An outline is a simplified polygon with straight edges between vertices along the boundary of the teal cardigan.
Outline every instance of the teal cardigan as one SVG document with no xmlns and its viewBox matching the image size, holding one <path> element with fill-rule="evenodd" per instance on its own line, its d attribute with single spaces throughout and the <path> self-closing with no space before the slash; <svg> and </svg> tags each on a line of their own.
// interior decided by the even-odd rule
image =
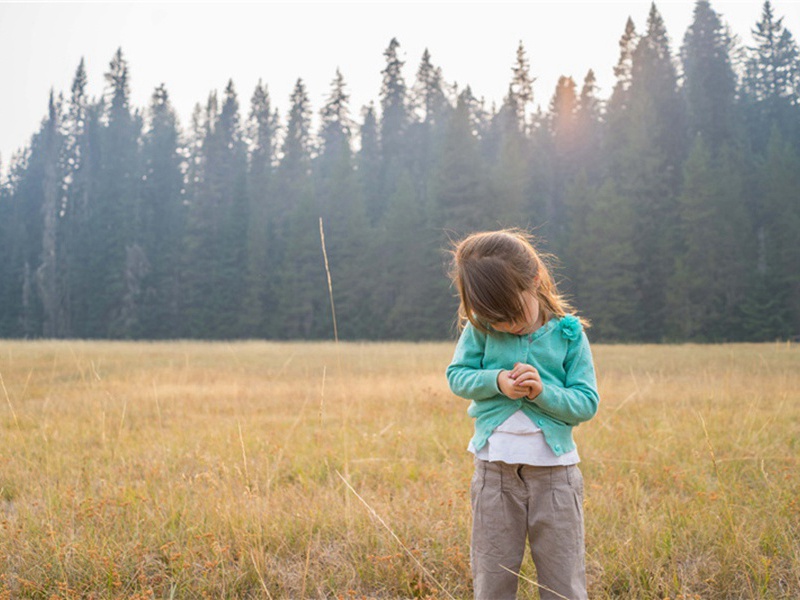
<svg viewBox="0 0 800 600">
<path fill-rule="evenodd" d="M 576 448 L 572 435 L 573 427 L 592 418 L 597 411 L 599 400 L 592 356 L 588 340 L 579 320 L 573 314 L 561 318 L 552 318 L 532 334 L 521 336 L 494 331 L 487 335 L 468 323 L 461 334 L 451 363 L 447 369 L 447 379 L 453 394 L 472 400 L 467 413 L 475 419 L 475 433 L 472 442 L 476 451 L 484 446 L 493 430 L 520 408 L 542 431 L 549 446 L 558 457 Z M 496 382 L 500 370 L 511 370 L 517 362 L 530 364 L 538 370 L 543 384 L 543 391 L 533 400 L 526 399 L 512 400 L 501 393 Z"/>
</svg>

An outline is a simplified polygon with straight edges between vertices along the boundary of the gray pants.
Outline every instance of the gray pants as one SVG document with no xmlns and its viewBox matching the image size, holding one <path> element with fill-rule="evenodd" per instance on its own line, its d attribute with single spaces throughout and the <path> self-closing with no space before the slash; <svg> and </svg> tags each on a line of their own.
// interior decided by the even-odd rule
<svg viewBox="0 0 800 600">
<path fill-rule="evenodd" d="M 538 467 L 491 462 L 475 459 L 475 472 L 471 485 L 471 500 L 473 515 L 471 558 L 475 598 L 482 600 L 515 599 L 517 590 L 519 570 L 522 562 L 527 536 L 537 573 L 541 600 L 566 599 L 571 600 L 586 600 L 584 533 L 583 516 L 583 479 L 578 466 Z"/>
</svg>

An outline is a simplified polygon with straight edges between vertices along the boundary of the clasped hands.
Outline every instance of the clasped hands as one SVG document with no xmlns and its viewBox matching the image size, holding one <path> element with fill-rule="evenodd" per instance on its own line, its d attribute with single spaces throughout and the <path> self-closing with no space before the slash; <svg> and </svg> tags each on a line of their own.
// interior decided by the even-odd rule
<svg viewBox="0 0 800 600">
<path fill-rule="evenodd" d="M 531 365 L 517 362 L 512 370 L 503 370 L 498 374 L 497 383 L 502 394 L 512 399 L 517 399 L 526 398 L 530 400 L 534 399 L 542 392 L 543 386 L 538 370 Z"/>
</svg>

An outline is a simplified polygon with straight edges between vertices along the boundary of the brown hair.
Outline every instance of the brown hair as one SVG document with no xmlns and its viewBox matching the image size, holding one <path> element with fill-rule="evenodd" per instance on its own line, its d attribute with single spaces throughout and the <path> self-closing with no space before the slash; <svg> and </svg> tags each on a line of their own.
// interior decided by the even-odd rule
<svg viewBox="0 0 800 600">
<path fill-rule="evenodd" d="M 552 317 L 561 317 L 574 311 L 572 306 L 559 292 L 542 255 L 535 250 L 532 235 L 520 229 L 504 229 L 502 230 L 473 233 L 455 244 L 452 254 L 452 267 L 450 275 L 460 295 L 459 320 L 462 327 L 468 321 L 481 331 L 488 334 L 491 323 L 517 321 L 525 316 L 525 308 L 522 293 L 527 291 L 533 294 L 546 321 Z M 583 325 L 588 326 L 588 322 L 581 318 Z"/>
</svg>

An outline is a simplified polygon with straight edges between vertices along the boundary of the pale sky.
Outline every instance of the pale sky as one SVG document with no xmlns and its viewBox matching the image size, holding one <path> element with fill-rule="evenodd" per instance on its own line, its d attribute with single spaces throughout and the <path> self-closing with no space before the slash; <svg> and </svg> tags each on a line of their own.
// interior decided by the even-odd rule
<svg viewBox="0 0 800 600">
<path fill-rule="evenodd" d="M 231 77 L 239 96 L 242 117 L 248 113 L 250 97 L 259 78 L 266 82 L 273 106 L 286 116 L 291 92 L 298 76 L 305 81 L 315 115 L 321 109 L 338 66 L 342 72 L 351 95 L 351 115 L 360 121 L 360 108 L 372 100 L 378 104 L 385 50 L 393 36 L 399 40 L 406 84 L 411 85 L 425 47 L 447 81 L 470 86 L 476 96 L 500 103 L 508 87 L 518 42 L 523 41 L 535 80 L 535 103 L 547 107 L 559 75 L 572 75 L 579 86 L 589 68 L 595 69 L 602 98 L 607 98 L 614 83 L 613 69 L 618 57 L 618 42 L 629 15 L 640 33 L 645 29 L 650 0 L 604 2 L 587 0 L 530 0 L 526 2 L 393 2 L 378 0 L 355 2 L 316 1 L 228 3 L 171 2 L 15 3 L 0 0 L 0 154 L 5 172 L 13 152 L 26 144 L 46 114 L 49 90 L 63 91 L 66 97 L 81 57 L 86 59 L 89 96 L 102 95 L 105 85 L 103 76 L 116 49 L 121 46 L 129 65 L 133 107 L 146 107 L 154 88 L 164 82 L 185 129 L 195 103 L 204 104 L 211 90 L 223 90 Z M 762 0 L 712 0 L 712 6 L 746 44 L 752 42 L 750 31 L 761 16 Z M 693 14 L 693 0 L 662 0 L 656 3 L 665 21 L 674 50 L 679 47 Z M 772 0 L 773 7 L 796 38 L 800 35 L 800 0 Z"/>
</svg>

